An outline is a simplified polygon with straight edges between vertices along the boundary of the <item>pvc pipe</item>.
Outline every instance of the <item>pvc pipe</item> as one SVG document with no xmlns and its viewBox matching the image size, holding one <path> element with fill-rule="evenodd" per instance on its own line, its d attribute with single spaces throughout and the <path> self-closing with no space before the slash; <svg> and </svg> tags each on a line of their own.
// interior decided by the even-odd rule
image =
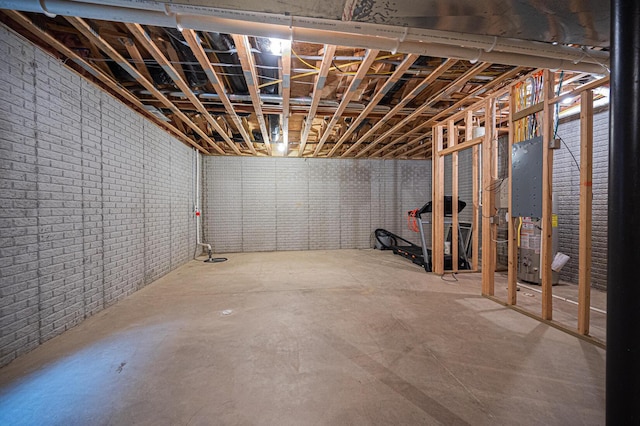
<svg viewBox="0 0 640 426">
<path fill-rule="evenodd" d="M 149 0 L 137 0 L 134 8 L 171 14 L 179 14 L 213 16 L 225 19 L 245 21 L 290 27 L 349 33 L 388 38 L 400 41 L 411 40 L 459 46 L 488 51 L 497 51 L 537 56 L 598 64 L 608 64 L 609 54 L 603 51 L 592 51 L 587 55 L 582 49 L 548 43 L 458 32 L 385 25 L 353 21 L 342 21 L 308 17 L 289 16 L 278 14 L 250 11 L 241 11 L 202 6 L 175 4 L 168 5 L 161 2 Z M 130 0 L 110 0 L 110 4 L 126 8 L 134 7 Z M 83 0 L 88 3 L 102 4 L 104 0 Z"/>
<path fill-rule="evenodd" d="M 58 0 L 0 0 L 0 8 L 123 22 L 132 22 L 147 25 L 182 28 L 205 31 L 287 39 L 320 44 L 331 44 L 440 57 L 446 57 L 467 60 L 540 68 L 561 69 L 602 74 L 608 72 L 606 60 L 594 59 L 598 54 L 592 52 L 586 53 L 578 49 L 570 54 L 565 50 L 557 50 L 543 43 L 516 41 L 498 43 L 498 37 L 490 47 L 481 37 L 464 34 L 464 41 L 461 34 L 442 32 L 427 34 L 424 29 L 416 32 L 425 35 L 419 39 L 405 39 L 416 36 L 413 31 L 403 31 L 399 38 L 393 27 L 370 24 L 301 18 L 296 18 L 294 23 L 299 24 L 304 20 L 308 26 L 314 27 L 331 25 L 331 30 L 293 26 L 294 20 L 290 16 L 286 25 L 261 22 L 247 22 L 246 18 L 262 16 L 266 20 L 273 20 L 275 15 L 258 14 L 249 12 L 236 12 L 189 6 L 170 6 L 164 3 L 143 1 L 125 4 L 130 6 L 135 4 L 137 8 L 113 6 L 76 1 Z M 537 52 L 542 49 L 545 57 L 527 53 L 501 52 L 497 49 L 517 50 L 521 52 Z M 237 15 L 237 19 L 228 19 L 206 14 L 205 10 L 218 15 L 233 16 Z M 360 34 L 364 31 L 373 34 L 379 34 L 384 28 L 388 36 Z M 485 47 L 461 47 L 461 45 L 472 45 Z M 176 13 L 176 11 L 187 11 L 191 13 Z M 161 4 L 164 11 L 158 11 Z"/>
</svg>

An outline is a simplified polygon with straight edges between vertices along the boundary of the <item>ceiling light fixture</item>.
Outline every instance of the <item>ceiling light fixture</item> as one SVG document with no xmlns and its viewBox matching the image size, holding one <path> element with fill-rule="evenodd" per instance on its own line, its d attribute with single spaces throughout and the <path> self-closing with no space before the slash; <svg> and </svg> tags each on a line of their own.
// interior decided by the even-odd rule
<svg viewBox="0 0 640 426">
<path fill-rule="evenodd" d="M 282 52 L 286 47 L 290 47 L 291 43 L 290 40 L 286 40 L 275 38 L 269 38 L 270 43 L 269 45 L 269 49 L 271 53 L 275 55 L 279 55 L 283 53 Z"/>
</svg>

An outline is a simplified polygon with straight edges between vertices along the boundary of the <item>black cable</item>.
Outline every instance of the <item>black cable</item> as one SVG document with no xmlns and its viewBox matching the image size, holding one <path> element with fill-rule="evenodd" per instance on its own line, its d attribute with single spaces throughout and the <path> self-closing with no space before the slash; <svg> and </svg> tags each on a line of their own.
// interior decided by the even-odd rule
<svg viewBox="0 0 640 426">
<path fill-rule="evenodd" d="M 336 69 L 342 73 L 346 73 L 346 71 L 344 71 L 337 65 L 333 59 L 332 60 L 332 64 Z"/>
<path fill-rule="evenodd" d="M 447 273 L 443 273 L 440 277 L 443 281 L 448 282 L 458 282 L 458 278 L 457 280 L 455 273 L 451 273 L 453 280 L 447 279 L 444 278 L 446 274 Z"/>
<path fill-rule="evenodd" d="M 574 162 L 579 172 L 580 172 L 580 167 L 575 156 L 574 155 L 571 150 L 566 143 L 562 138 L 562 137 L 556 135 L 563 144 L 567 149 L 573 159 Z"/>
</svg>

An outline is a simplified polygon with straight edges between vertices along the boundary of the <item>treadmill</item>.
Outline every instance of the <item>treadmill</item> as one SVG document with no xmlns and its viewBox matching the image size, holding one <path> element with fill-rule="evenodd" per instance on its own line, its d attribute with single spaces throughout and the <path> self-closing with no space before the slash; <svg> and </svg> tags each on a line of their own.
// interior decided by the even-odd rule
<svg viewBox="0 0 640 426">
<path fill-rule="evenodd" d="M 432 201 L 429 201 L 417 210 L 408 212 L 408 216 L 414 216 L 418 225 L 422 246 L 419 246 L 403 238 L 384 229 L 376 229 L 374 233 L 378 246 L 382 249 L 391 250 L 396 254 L 411 260 L 415 264 L 424 268 L 426 272 L 432 272 L 432 252 L 431 248 L 427 247 L 424 225 L 431 224 L 430 217 L 422 217 L 425 216 L 430 216 L 432 212 Z M 458 264 L 458 269 L 470 269 L 470 265 L 468 257 L 468 249 L 470 244 L 471 230 L 471 224 L 459 223 L 458 229 L 460 246 Z M 451 224 L 451 220 L 446 218 L 451 218 L 452 214 L 452 196 L 444 196 L 444 208 L 445 224 Z M 449 270 L 453 269 L 452 254 L 445 254 L 444 259 L 444 268 Z M 466 206 L 464 201 L 458 200 L 457 206 L 459 214 Z M 451 242 L 451 227 L 449 227 L 447 241 Z"/>
</svg>

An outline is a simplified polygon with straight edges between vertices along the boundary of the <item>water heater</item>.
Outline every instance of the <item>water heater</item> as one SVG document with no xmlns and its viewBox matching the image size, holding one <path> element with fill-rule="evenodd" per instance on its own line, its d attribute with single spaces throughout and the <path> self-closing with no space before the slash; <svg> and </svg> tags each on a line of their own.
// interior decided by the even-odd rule
<svg viewBox="0 0 640 426">
<path fill-rule="evenodd" d="M 518 223 L 518 280 L 536 284 L 541 284 L 541 252 L 542 222 L 540 218 L 525 217 L 521 217 Z M 553 199 L 552 216 L 552 254 L 558 253 L 558 216 L 556 212 L 556 198 L 554 193 Z M 552 284 L 555 285 L 559 283 L 559 274 L 552 270 Z"/>
</svg>

